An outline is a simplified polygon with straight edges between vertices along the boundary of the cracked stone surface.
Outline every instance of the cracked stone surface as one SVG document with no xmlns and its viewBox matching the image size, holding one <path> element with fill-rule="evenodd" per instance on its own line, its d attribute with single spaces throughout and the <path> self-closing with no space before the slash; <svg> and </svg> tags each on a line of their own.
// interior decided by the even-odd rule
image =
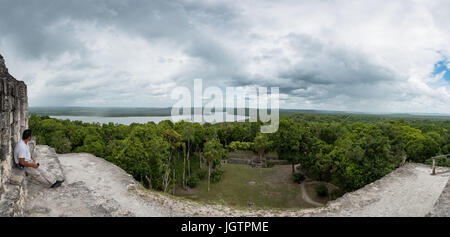
<svg viewBox="0 0 450 237">
<path fill-rule="evenodd" d="M 57 155 L 51 147 L 41 145 L 36 147 L 35 154 L 37 161 L 41 163 L 41 167 L 46 168 L 49 172 L 58 177 L 66 179 L 61 187 L 55 189 L 45 188 L 41 186 L 30 182 L 28 189 L 28 197 L 26 201 L 25 216 L 32 216 L 144 216 L 173 216 L 174 214 L 171 210 L 142 200 L 138 195 L 128 191 L 130 185 L 138 185 L 134 179 L 120 168 L 102 159 L 86 153 Z"/>
<path fill-rule="evenodd" d="M 450 168 L 439 167 L 439 174 L 434 176 L 430 175 L 431 171 L 431 167 L 426 165 L 409 163 L 378 180 L 356 191 L 349 193 L 338 199 L 329 203 L 330 209 L 318 213 L 319 216 L 367 216 L 418 217 L 428 215 L 433 209 L 440 195 L 446 188 L 450 174 Z M 449 210 L 450 206 L 446 206 L 442 208 Z"/>
<path fill-rule="evenodd" d="M 450 217 L 450 182 L 447 182 L 447 184 L 440 196 L 433 209 L 427 216 L 436 217 Z"/>
</svg>

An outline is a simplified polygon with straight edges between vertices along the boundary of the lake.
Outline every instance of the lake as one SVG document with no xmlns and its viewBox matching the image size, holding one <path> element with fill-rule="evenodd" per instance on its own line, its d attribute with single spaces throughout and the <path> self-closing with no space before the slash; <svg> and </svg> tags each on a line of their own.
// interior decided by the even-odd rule
<svg viewBox="0 0 450 237">
<path fill-rule="evenodd" d="M 129 125 L 132 123 L 139 123 L 144 124 L 150 122 L 158 123 L 165 120 L 170 120 L 173 122 L 177 122 L 182 120 L 189 121 L 193 120 L 190 116 L 186 116 L 180 115 L 182 116 L 153 116 L 131 117 L 112 117 L 90 116 L 49 116 L 52 118 L 64 120 L 76 121 L 80 121 L 90 123 L 109 123 L 109 122 L 127 125 Z M 234 121 L 242 121 L 246 119 L 246 116 L 236 116 Z M 203 115 L 204 120 L 207 119 L 213 119 L 212 115 Z M 227 113 L 222 112 L 218 112 L 219 116 L 223 116 Z"/>
</svg>

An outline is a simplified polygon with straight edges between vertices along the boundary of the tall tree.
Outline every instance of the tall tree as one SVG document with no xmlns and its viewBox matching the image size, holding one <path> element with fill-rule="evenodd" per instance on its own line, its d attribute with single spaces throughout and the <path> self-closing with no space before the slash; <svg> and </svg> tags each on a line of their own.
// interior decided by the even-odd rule
<svg viewBox="0 0 450 237">
<path fill-rule="evenodd" d="M 226 151 L 223 147 L 223 146 L 218 139 L 213 139 L 211 140 L 210 140 L 205 143 L 204 152 L 204 156 L 208 163 L 208 192 L 210 191 L 210 187 L 211 171 L 213 163 L 217 162 L 226 157 Z"/>
<path fill-rule="evenodd" d="M 182 145 L 181 135 L 174 130 L 172 129 L 168 129 L 163 132 L 163 139 L 170 144 L 169 154 L 168 158 L 167 163 L 163 164 L 164 169 L 163 182 L 163 188 L 164 192 L 167 192 L 170 182 L 170 176 L 172 170 L 172 183 L 175 182 L 175 167 L 173 163 L 174 163 L 175 157 L 174 159 L 174 154 Z"/>
<path fill-rule="evenodd" d="M 266 162 L 265 157 L 265 153 L 270 150 L 272 143 L 269 139 L 269 136 L 266 134 L 260 133 L 255 137 L 254 142 L 254 148 L 257 153 L 258 153 L 259 161 L 260 162 L 262 162 L 264 157 L 264 162 Z"/>
<path fill-rule="evenodd" d="M 175 130 L 180 134 L 181 134 L 182 141 L 184 142 L 183 149 L 184 156 L 183 159 L 183 174 L 182 179 L 183 183 L 183 187 L 186 188 L 186 163 L 187 161 L 188 175 L 190 178 L 190 155 L 191 149 L 195 135 L 195 130 L 193 124 L 189 122 L 185 122 L 184 120 L 181 120 L 174 125 Z"/>
<path fill-rule="evenodd" d="M 280 158 L 285 159 L 290 161 L 292 166 L 292 173 L 296 172 L 295 171 L 294 166 L 299 160 L 301 150 L 302 152 L 301 145 L 301 141 L 302 137 L 301 130 L 299 125 L 290 120 L 284 119 L 280 121 L 279 128 L 277 132 L 273 134 L 274 145 L 278 154 Z"/>
<path fill-rule="evenodd" d="M 193 125 L 194 129 L 194 133 L 193 146 L 194 150 L 198 152 L 198 156 L 200 169 L 202 169 L 203 160 L 202 155 L 202 151 L 204 144 L 205 134 L 205 130 L 202 125 L 198 123 L 194 123 Z"/>
</svg>

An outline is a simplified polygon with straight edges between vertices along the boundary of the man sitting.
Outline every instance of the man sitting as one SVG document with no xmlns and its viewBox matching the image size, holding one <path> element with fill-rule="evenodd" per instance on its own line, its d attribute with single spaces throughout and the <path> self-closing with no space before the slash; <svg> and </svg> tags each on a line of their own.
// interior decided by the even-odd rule
<svg viewBox="0 0 450 237">
<path fill-rule="evenodd" d="M 50 188 L 55 188 L 61 186 L 64 180 L 60 181 L 53 178 L 49 174 L 46 170 L 39 167 L 39 163 L 36 163 L 36 161 L 31 155 L 28 144 L 32 137 L 31 138 L 32 133 L 30 129 L 26 129 L 23 133 L 22 139 L 16 145 L 14 151 L 14 159 L 15 163 L 24 167 L 25 167 L 25 172 L 34 180 L 41 184 L 46 186 L 50 186 Z"/>
</svg>

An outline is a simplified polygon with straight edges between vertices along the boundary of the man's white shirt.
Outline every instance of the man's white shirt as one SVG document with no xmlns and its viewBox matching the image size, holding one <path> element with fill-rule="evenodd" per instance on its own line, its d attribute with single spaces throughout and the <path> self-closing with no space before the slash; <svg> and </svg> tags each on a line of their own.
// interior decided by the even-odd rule
<svg viewBox="0 0 450 237">
<path fill-rule="evenodd" d="M 19 158 L 24 158 L 26 162 L 31 163 L 33 162 L 31 158 L 31 156 L 28 144 L 24 144 L 26 143 L 22 140 L 20 140 L 16 145 L 14 151 L 14 159 L 17 165 L 18 163 L 19 165 Z"/>
</svg>

